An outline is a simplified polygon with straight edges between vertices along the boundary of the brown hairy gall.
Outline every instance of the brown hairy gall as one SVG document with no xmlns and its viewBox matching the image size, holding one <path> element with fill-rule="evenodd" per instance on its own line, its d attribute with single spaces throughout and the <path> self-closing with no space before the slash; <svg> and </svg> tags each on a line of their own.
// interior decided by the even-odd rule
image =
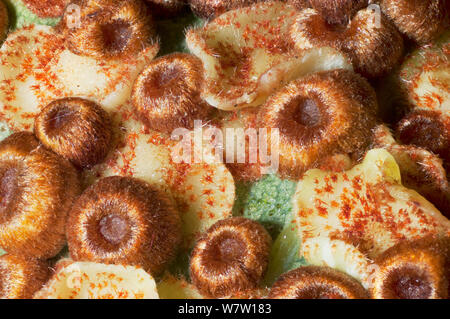
<svg viewBox="0 0 450 319">
<path fill-rule="evenodd" d="M 403 40 L 401 36 L 394 26 L 385 15 L 380 12 L 379 13 L 368 7 L 368 8 L 357 11 L 351 20 L 346 24 L 330 24 L 320 12 L 314 9 L 307 9 L 300 12 L 295 22 L 291 27 L 290 37 L 298 50 L 302 50 L 317 47 L 331 47 L 344 53 L 349 57 L 356 71 L 366 77 L 372 78 L 383 76 L 393 69 L 403 54 Z"/>
<path fill-rule="evenodd" d="M 75 166 L 85 168 L 91 167 L 103 161 L 108 153 L 111 145 L 112 137 L 112 132 L 111 121 L 108 114 L 101 107 L 95 103 L 81 98 L 66 98 L 54 101 L 47 105 L 35 119 L 35 134 L 46 147 L 72 162 Z"/>
<path fill-rule="evenodd" d="M 301 177 L 303 173 L 319 164 L 321 159 L 333 154 L 360 154 L 370 143 L 370 134 L 366 134 L 376 125 L 375 113 L 377 108 L 376 96 L 374 91 L 365 79 L 351 71 L 341 70 L 320 72 L 292 82 L 272 96 L 260 110 L 258 127 L 278 128 L 280 134 L 278 151 L 280 167 L 279 172 L 283 177 L 297 179 Z M 272 142 L 268 143 L 271 152 L 277 151 L 271 148 Z"/>
<path fill-rule="evenodd" d="M 76 2 L 80 7 L 80 12 L 79 23 L 73 23 L 71 13 L 67 11 L 64 16 L 62 27 L 66 35 L 67 48 L 75 54 L 84 56 L 88 56 L 100 59 L 108 59 L 132 57 L 138 54 L 148 47 L 156 45 L 154 27 L 153 21 L 144 3 L 140 0 L 80 0 Z"/>
<path fill-rule="evenodd" d="M 311 266 L 305 266 L 293 270 L 284 274 L 275 282 L 270 291 L 269 298 L 274 299 L 369 299 L 369 294 L 357 280 L 346 274 L 329 267 Z"/>
<path fill-rule="evenodd" d="M 40 289 L 50 276 L 50 272 L 49 265 L 44 261 L 39 260 L 16 255 L 6 254 L 0 257 L 0 299 L 31 299 L 34 293 Z"/>
<path fill-rule="evenodd" d="M 393 22 L 399 30 L 410 38 L 419 43 L 428 43 L 437 37 L 441 32 L 445 30 L 449 12 L 448 3 L 446 9 L 446 0 L 381 0 L 380 3 L 383 11 Z"/>
<path fill-rule="evenodd" d="M 348 23 L 358 11 L 368 6 L 368 0 L 309 0 L 311 7 L 317 10 L 326 20 L 330 24 L 341 24 L 343 25 Z"/>
<path fill-rule="evenodd" d="M 402 242 L 389 249 L 380 255 L 375 261 L 379 268 L 375 275 L 374 284 L 372 288 L 372 294 L 374 298 L 391 299 L 436 299 L 447 298 L 448 292 L 448 277 L 449 271 L 447 267 L 450 259 L 449 254 L 450 247 L 448 238 L 436 238 L 428 236 L 417 240 Z"/>
<path fill-rule="evenodd" d="M 233 217 L 216 222 L 198 241 L 192 253 L 190 263 L 190 273 L 192 282 L 203 295 L 207 297 L 220 298 L 235 295 L 247 291 L 256 289 L 267 268 L 271 243 L 271 238 L 267 231 L 257 222 L 241 217 Z"/>
<path fill-rule="evenodd" d="M 204 119 L 207 115 L 209 111 L 209 106 L 201 99 L 200 95 L 203 82 L 203 66 L 201 60 L 190 54 L 176 53 L 161 57 L 151 62 L 141 73 L 137 78 L 134 84 L 132 94 L 132 102 L 135 109 L 143 122 L 150 128 L 157 131 L 170 134 L 175 129 L 181 127 L 191 129 L 194 127 L 194 121 Z"/>
<path fill-rule="evenodd" d="M 88 188 L 75 203 L 69 215 L 67 226 L 67 236 L 69 248 L 72 259 L 79 261 L 92 261 L 101 263 L 135 265 L 140 266 L 153 275 L 159 275 L 174 257 L 181 239 L 181 224 L 180 217 L 167 195 L 146 182 L 130 177 L 113 176 L 100 179 L 97 183 Z"/>
<path fill-rule="evenodd" d="M 66 216 L 75 198 L 80 193 L 79 176 L 74 167 L 66 160 L 43 147 L 32 133 L 20 132 L 12 135 L 0 143 L 0 246 L 9 253 L 39 258 L 49 258 L 55 256 L 63 247 L 65 243 L 65 226 Z"/>
<path fill-rule="evenodd" d="M 449 165 L 450 161 L 450 119 L 443 116 L 442 117 L 440 112 L 429 110 L 416 109 L 403 118 L 397 125 L 396 130 L 396 135 L 403 144 L 410 144 L 422 147 L 438 155 Z"/>
</svg>

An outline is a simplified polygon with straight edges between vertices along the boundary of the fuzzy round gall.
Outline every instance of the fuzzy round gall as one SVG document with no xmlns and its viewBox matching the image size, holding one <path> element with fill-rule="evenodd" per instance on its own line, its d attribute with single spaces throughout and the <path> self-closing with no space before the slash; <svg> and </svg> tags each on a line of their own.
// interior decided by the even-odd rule
<svg viewBox="0 0 450 319">
<path fill-rule="evenodd" d="M 65 223 L 67 214 L 75 198 L 80 192 L 79 178 L 76 170 L 69 162 L 52 152 L 45 149 L 31 133 L 21 132 L 12 135 L 4 140 L 0 144 L 0 246 L 9 253 L 39 258 L 49 258 L 55 256 L 63 247 L 65 243 Z"/>
<path fill-rule="evenodd" d="M 346 25 L 353 17 L 358 11 L 368 6 L 368 0 L 309 0 L 310 6 L 319 12 L 320 15 L 325 18 L 328 23 L 332 25 Z"/>
<path fill-rule="evenodd" d="M 399 30 L 410 38 L 421 44 L 430 42 L 438 36 L 441 32 L 445 30 L 448 17 L 448 11 L 450 8 L 448 4 L 446 9 L 446 0 L 381 0 L 380 3 L 383 11 L 393 22 Z"/>
<path fill-rule="evenodd" d="M 83 168 L 88 168 L 97 164 L 103 161 L 108 153 L 112 142 L 112 132 L 111 121 L 108 114 L 97 104 L 88 100 L 80 98 L 66 98 L 54 101 L 47 105 L 35 119 L 35 134 L 44 145 L 51 150 L 72 162 L 75 166 Z"/>
<path fill-rule="evenodd" d="M 316 47 L 331 47 L 336 49 L 347 55 L 350 59 L 356 71 L 366 77 L 371 78 L 381 77 L 391 71 L 397 64 L 403 53 L 403 39 L 392 23 L 381 13 L 376 12 L 372 8 L 368 8 L 357 11 L 347 25 L 331 25 L 316 9 L 307 9 L 300 12 L 295 22 L 291 27 L 290 36 L 296 48 L 301 51 L 305 49 Z"/>
<path fill-rule="evenodd" d="M 305 266 L 293 270 L 284 274 L 275 282 L 270 291 L 269 298 L 274 299 L 369 299 L 369 292 L 355 279 L 346 274 L 328 267 L 310 266 Z"/>
<path fill-rule="evenodd" d="M 174 257 L 181 239 L 181 224 L 180 217 L 167 195 L 146 182 L 130 177 L 113 176 L 100 179 L 97 183 L 88 188 L 75 203 L 69 215 L 67 226 L 67 237 L 71 258 L 77 261 L 90 261 L 111 264 L 123 264 L 140 266 L 153 275 L 159 275 Z"/>
<path fill-rule="evenodd" d="M 137 78 L 134 84 L 132 94 L 132 102 L 135 109 L 142 121 L 151 129 L 161 132 L 171 134 L 173 130 L 181 127 L 191 129 L 194 127 L 194 121 L 204 119 L 209 111 L 209 106 L 201 99 L 200 95 L 203 82 L 203 66 L 201 60 L 191 54 L 175 53 L 161 57 L 151 62 L 141 73 Z"/>
<path fill-rule="evenodd" d="M 75 54 L 83 56 L 88 56 L 100 59 L 110 59 L 127 58 L 135 56 L 141 52 L 146 48 L 155 44 L 155 34 L 153 21 L 148 9 L 141 0 L 80 0 L 76 3 L 80 6 L 80 12 L 79 23 L 73 23 L 71 12 L 66 12 L 64 16 L 63 29 L 66 35 L 67 48 Z"/>
<path fill-rule="evenodd" d="M 421 110 L 417 109 L 405 116 L 397 125 L 396 130 L 396 134 L 399 140 L 404 144 L 410 144 L 422 147 L 440 156 L 445 162 L 447 166 L 450 165 L 450 119 L 447 119 L 439 112 L 431 110 Z"/>
<path fill-rule="evenodd" d="M 44 261 L 29 258 L 17 255 L 6 254 L 0 257 L 0 299 L 31 299 L 36 291 L 38 291 L 44 284 L 50 276 L 50 272 L 49 265 Z"/>
<path fill-rule="evenodd" d="M 268 145 L 271 152 L 279 152 L 279 174 L 285 178 L 298 179 L 309 169 L 319 165 L 321 159 L 333 154 L 351 154 L 359 156 L 371 142 L 370 134 L 366 134 L 377 124 L 375 114 L 377 107 L 376 96 L 374 91 L 365 79 L 351 71 L 343 70 L 337 70 L 317 73 L 292 82 L 276 93 L 261 107 L 258 117 L 259 127 L 278 128 L 279 134 L 278 149 L 273 149 L 272 134 L 268 134 Z"/>
<path fill-rule="evenodd" d="M 426 237 L 412 241 L 404 241 L 389 249 L 376 258 L 375 263 L 379 267 L 375 275 L 372 290 L 373 297 L 379 299 L 443 299 L 447 298 L 449 289 L 448 284 L 450 253 L 449 239 L 441 238 Z"/>
<path fill-rule="evenodd" d="M 203 295 L 207 297 L 219 298 L 236 295 L 243 292 L 256 289 L 265 272 L 268 264 L 271 242 L 271 238 L 267 231 L 257 222 L 241 217 L 232 217 L 215 223 L 198 241 L 192 253 L 190 263 L 190 273 L 192 282 Z"/>
</svg>

